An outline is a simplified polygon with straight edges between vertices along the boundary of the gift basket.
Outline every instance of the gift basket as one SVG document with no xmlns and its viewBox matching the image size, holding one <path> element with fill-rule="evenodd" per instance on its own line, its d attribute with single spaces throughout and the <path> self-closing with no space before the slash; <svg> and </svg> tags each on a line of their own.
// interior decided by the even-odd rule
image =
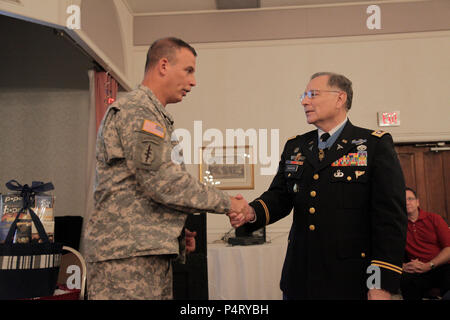
<svg viewBox="0 0 450 320">
<path fill-rule="evenodd" d="M 23 299 L 47 296 L 53 295 L 56 287 L 61 259 L 63 244 L 53 243 L 53 235 L 54 225 L 52 207 L 53 209 L 53 196 L 44 193 L 54 189 L 53 184 L 34 181 L 31 186 L 23 185 L 12 179 L 5 185 L 12 193 L 1 196 L 1 212 L 2 216 L 0 226 L 0 299 Z"/>
</svg>

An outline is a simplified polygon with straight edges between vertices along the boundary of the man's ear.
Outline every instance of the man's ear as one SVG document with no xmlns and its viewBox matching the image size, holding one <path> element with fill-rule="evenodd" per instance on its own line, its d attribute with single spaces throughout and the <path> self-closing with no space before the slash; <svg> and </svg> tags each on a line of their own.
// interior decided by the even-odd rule
<svg viewBox="0 0 450 320">
<path fill-rule="evenodd" d="M 343 91 L 341 91 L 338 95 L 338 105 L 343 108 L 346 108 L 347 97 L 347 93 Z"/>
<path fill-rule="evenodd" d="M 160 74 L 165 75 L 167 72 L 169 64 L 169 62 L 167 58 L 161 58 L 158 63 L 158 70 Z"/>
</svg>

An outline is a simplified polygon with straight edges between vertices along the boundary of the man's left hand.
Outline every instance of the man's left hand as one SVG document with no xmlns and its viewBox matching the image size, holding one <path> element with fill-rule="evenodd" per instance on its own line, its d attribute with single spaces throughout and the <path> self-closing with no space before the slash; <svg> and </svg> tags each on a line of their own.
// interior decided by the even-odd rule
<svg viewBox="0 0 450 320">
<path fill-rule="evenodd" d="M 196 247 L 196 242 L 195 238 L 197 234 L 194 230 L 194 233 L 187 229 L 185 229 L 186 248 L 186 251 L 188 254 L 195 251 Z"/>
<path fill-rule="evenodd" d="M 410 273 L 423 273 L 427 272 L 431 270 L 431 265 L 428 263 L 424 263 L 418 260 L 419 259 L 414 259 L 409 262 L 404 264 L 404 271 Z"/>
</svg>

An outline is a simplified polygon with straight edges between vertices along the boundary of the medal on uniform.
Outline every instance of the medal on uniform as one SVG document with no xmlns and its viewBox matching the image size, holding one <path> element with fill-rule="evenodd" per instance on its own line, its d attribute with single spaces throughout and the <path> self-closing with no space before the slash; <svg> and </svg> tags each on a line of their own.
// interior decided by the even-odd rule
<svg viewBox="0 0 450 320">
<path fill-rule="evenodd" d="M 367 150 L 367 146 L 365 145 L 358 145 L 357 150 L 359 151 L 363 151 Z"/>
<path fill-rule="evenodd" d="M 324 149 L 319 149 L 319 161 L 322 161 L 323 160 L 325 156 Z"/>
<path fill-rule="evenodd" d="M 296 194 L 298 191 L 298 186 L 296 183 L 293 188 L 293 190 Z"/>
<path fill-rule="evenodd" d="M 357 180 L 358 178 L 359 177 L 364 174 L 365 174 L 365 171 L 355 171 L 355 175 Z"/>
<path fill-rule="evenodd" d="M 344 174 L 341 170 L 337 170 L 334 174 L 334 177 L 338 178 L 342 178 L 344 175 Z"/>
<path fill-rule="evenodd" d="M 354 139 L 353 141 L 352 139 L 352 144 L 359 145 L 363 143 L 366 143 L 367 141 L 367 139 L 357 139 L 359 140 Z"/>
</svg>

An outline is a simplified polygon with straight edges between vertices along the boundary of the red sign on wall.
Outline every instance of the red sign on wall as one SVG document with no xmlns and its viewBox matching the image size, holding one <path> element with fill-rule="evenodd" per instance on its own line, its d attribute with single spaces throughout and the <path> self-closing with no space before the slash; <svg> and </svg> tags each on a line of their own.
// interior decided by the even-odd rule
<svg viewBox="0 0 450 320">
<path fill-rule="evenodd" d="M 394 111 L 390 112 L 378 112 L 378 125 L 381 126 L 400 126 L 400 111 Z"/>
</svg>

